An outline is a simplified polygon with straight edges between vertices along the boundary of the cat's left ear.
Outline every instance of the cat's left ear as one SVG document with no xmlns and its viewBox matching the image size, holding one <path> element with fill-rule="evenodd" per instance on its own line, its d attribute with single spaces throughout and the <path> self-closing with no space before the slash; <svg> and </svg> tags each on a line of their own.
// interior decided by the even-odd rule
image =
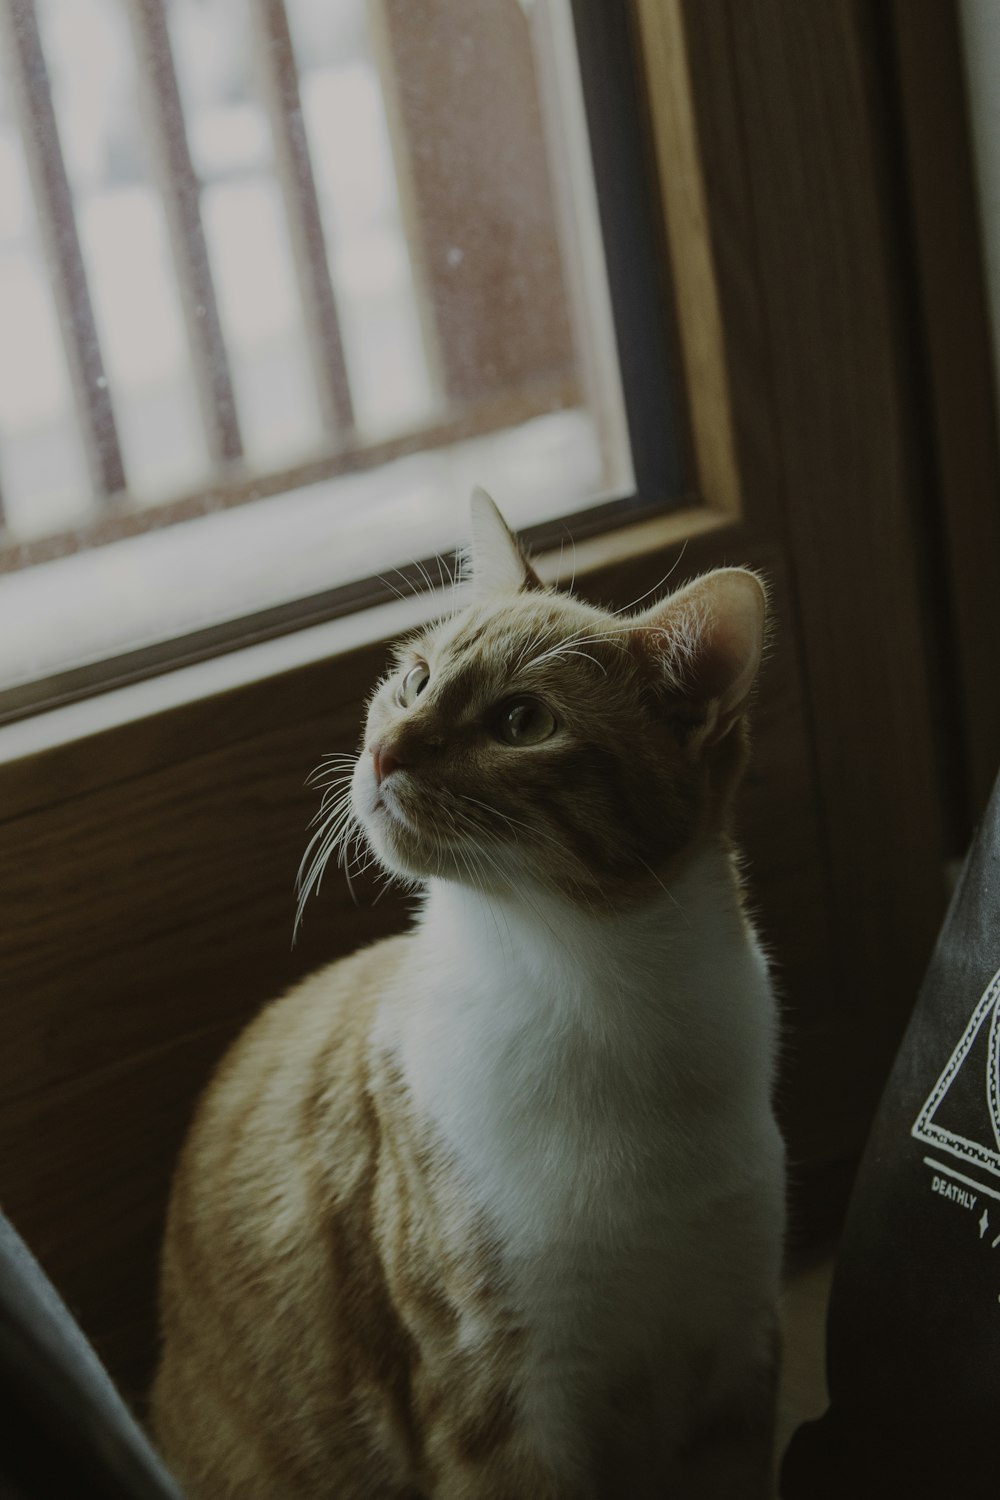
<svg viewBox="0 0 1000 1500">
<path fill-rule="evenodd" d="M 496 504 L 483 488 L 477 487 L 472 494 L 470 504 L 472 531 L 472 540 L 466 556 L 466 566 L 470 589 L 475 598 L 484 598 L 499 594 L 508 594 L 542 587 L 517 540 L 506 524 Z"/>
<path fill-rule="evenodd" d="M 708 573 L 645 611 L 634 620 L 633 644 L 655 668 L 668 712 L 682 742 L 694 753 L 718 742 L 727 735 L 744 712 L 760 666 L 766 630 L 767 597 L 764 585 L 754 572 L 738 568 L 727 568 Z"/>
</svg>

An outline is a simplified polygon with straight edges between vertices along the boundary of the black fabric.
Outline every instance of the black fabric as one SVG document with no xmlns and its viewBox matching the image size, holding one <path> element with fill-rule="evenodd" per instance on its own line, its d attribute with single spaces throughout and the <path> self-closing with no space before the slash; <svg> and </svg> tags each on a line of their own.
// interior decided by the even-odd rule
<svg viewBox="0 0 1000 1500">
<path fill-rule="evenodd" d="M 856 1181 L 836 1263 L 828 1321 L 827 1371 L 831 1402 L 827 1415 L 795 1433 L 781 1470 L 782 1500 L 823 1500 L 827 1496 L 948 1500 L 996 1493 L 1000 1460 L 1000 780 L 967 860 L 874 1124 Z"/>
<path fill-rule="evenodd" d="M 95 1353 L 45 1275 L 7 1219 L 0 1215 L 0 1462 L 0 1500 L 182 1500 L 181 1493 L 124 1404 Z"/>
</svg>

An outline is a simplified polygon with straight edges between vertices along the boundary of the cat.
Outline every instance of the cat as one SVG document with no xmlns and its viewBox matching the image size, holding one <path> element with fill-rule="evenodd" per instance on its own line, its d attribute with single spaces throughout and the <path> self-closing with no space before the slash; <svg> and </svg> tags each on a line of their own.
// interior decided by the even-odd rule
<svg viewBox="0 0 1000 1500">
<path fill-rule="evenodd" d="M 769 1478 L 784 1204 L 783 1148 L 770 1106 L 776 1025 L 772 983 L 744 905 L 727 825 L 747 755 L 746 713 L 765 640 L 765 591 L 751 571 L 717 569 L 640 612 L 615 615 L 542 585 L 492 500 L 473 496 L 470 573 L 455 613 L 406 642 L 373 697 L 347 792 L 321 829 L 317 869 L 354 828 L 387 872 L 418 884 L 422 903 L 413 928 L 331 965 L 264 1010 L 235 1044 L 201 1102 L 174 1181 L 161 1269 L 162 1352 L 151 1401 L 154 1434 L 191 1500 L 693 1500 L 766 1496 Z"/>
</svg>

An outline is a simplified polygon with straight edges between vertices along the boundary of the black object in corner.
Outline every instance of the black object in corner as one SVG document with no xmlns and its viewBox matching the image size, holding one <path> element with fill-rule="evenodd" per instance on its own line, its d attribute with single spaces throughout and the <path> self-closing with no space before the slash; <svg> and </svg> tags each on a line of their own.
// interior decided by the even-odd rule
<svg viewBox="0 0 1000 1500">
<path fill-rule="evenodd" d="M 181 1493 L 122 1400 L 95 1353 L 33 1256 L 5 1217 L 0 1214 L 0 1427 L 0 1495 L 5 1500 L 183 1500 Z"/>
<path fill-rule="evenodd" d="M 831 1403 L 826 1415 L 795 1433 L 781 1468 L 782 1500 L 883 1500 L 892 1494 L 918 1500 L 948 1500 L 996 1493 L 1000 1429 L 1000 779 L 963 871 L 875 1121 L 857 1177 L 836 1262 L 828 1320 L 827 1369 Z"/>
</svg>

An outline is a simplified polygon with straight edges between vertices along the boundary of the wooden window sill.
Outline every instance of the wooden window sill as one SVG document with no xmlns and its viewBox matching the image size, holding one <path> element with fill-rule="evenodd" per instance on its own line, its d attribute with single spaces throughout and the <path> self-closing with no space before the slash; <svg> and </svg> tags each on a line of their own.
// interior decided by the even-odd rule
<svg viewBox="0 0 1000 1500">
<path fill-rule="evenodd" d="M 385 645 L 448 607 L 447 590 L 415 594 L 195 663 L 0 726 L 0 783 L 7 817 L 155 768 L 204 749 L 207 732 L 216 748 L 257 730 L 263 714 L 274 724 L 284 713 L 315 716 L 318 708 L 305 690 L 298 705 L 277 685 L 284 681 L 292 690 L 303 674 L 322 667 L 325 699 L 329 708 L 362 701 L 378 671 Z M 724 513 L 702 506 L 693 506 L 610 531 L 538 557 L 536 566 L 547 583 L 565 582 L 600 595 L 604 578 L 636 565 L 648 567 L 650 558 L 701 536 L 713 535 L 732 523 Z M 267 684 L 276 689 L 270 710 L 260 699 Z"/>
</svg>

